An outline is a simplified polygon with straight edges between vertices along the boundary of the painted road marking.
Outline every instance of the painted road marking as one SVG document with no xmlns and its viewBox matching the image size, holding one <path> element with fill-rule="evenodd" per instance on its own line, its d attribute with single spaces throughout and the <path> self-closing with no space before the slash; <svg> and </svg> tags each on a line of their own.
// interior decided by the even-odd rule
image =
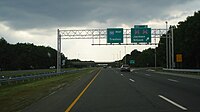
<svg viewBox="0 0 200 112">
<path fill-rule="evenodd" d="M 51 93 L 48 95 L 50 96 L 56 93 L 58 91 L 55 91 Z"/>
<path fill-rule="evenodd" d="M 188 109 L 184 107 L 179 104 L 178 104 L 171 100 L 161 95 L 158 95 L 159 97 L 166 101 L 170 103 L 183 110 L 187 110 Z"/>
<path fill-rule="evenodd" d="M 180 82 L 178 80 L 170 79 L 167 80 L 174 82 Z"/>
<path fill-rule="evenodd" d="M 144 74 L 147 76 L 152 76 L 149 74 Z"/>
<path fill-rule="evenodd" d="M 122 73 L 121 76 L 124 76 Z"/>
<path fill-rule="evenodd" d="M 130 81 L 135 82 L 133 79 L 129 79 Z"/>
<path fill-rule="evenodd" d="M 69 112 L 77 102 L 85 92 L 92 83 L 94 81 L 101 71 L 101 69 L 95 76 L 88 84 L 83 90 L 77 97 L 70 105 L 65 112 Z"/>
<path fill-rule="evenodd" d="M 93 71 L 90 71 L 91 74 L 94 70 L 91 70 Z"/>
<path fill-rule="evenodd" d="M 135 69 L 131 69 L 130 72 L 133 72 L 134 70 Z"/>
<path fill-rule="evenodd" d="M 145 71 L 152 71 L 152 72 L 156 70 L 149 69 Z"/>
</svg>

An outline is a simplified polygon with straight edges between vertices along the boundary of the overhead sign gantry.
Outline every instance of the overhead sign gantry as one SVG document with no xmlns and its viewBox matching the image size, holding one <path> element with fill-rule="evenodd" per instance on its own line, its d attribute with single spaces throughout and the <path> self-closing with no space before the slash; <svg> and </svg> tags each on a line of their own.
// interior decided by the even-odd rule
<svg viewBox="0 0 200 112">
<path fill-rule="evenodd" d="M 170 37 L 162 37 L 163 34 L 166 34 L 168 29 L 152 29 L 147 27 L 149 26 L 145 25 L 135 25 L 134 28 L 129 29 L 117 28 L 98 29 L 87 29 L 69 30 L 62 30 L 58 29 L 57 32 L 57 72 L 60 72 L 61 68 L 61 39 L 90 39 L 92 40 L 92 44 L 90 45 L 158 45 L 159 42 L 157 40 L 161 38 L 169 38 L 170 41 Z M 107 39 L 107 41 L 102 41 L 102 39 Z M 96 40 L 98 41 L 93 41 Z"/>
</svg>

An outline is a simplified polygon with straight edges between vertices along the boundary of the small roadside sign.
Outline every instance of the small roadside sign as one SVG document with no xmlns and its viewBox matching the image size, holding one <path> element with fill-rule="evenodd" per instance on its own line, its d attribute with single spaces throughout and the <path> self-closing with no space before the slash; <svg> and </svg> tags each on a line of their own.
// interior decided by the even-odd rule
<svg viewBox="0 0 200 112">
<path fill-rule="evenodd" d="M 130 60 L 130 64 L 135 64 L 135 60 Z"/>
<path fill-rule="evenodd" d="M 182 56 L 182 54 L 176 54 L 176 62 L 180 62 L 181 63 L 183 61 Z"/>
</svg>

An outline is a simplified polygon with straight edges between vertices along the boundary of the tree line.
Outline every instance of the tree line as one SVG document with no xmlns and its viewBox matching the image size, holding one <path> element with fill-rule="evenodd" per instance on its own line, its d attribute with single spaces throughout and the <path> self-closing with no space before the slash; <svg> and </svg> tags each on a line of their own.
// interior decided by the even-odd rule
<svg viewBox="0 0 200 112">
<path fill-rule="evenodd" d="M 37 46 L 31 43 L 25 43 L 9 44 L 4 38 L 0 38 L 0 71 L 9 70 L 17 70 L 36 69 L 41 69 L 56 68 L 57 64 L 57 50 L 54 49 L 50 47 L 41 46 Z M 90 67 L 95 66 L 95 62 L 93 61 L 82 61 L 78 59 L 68 59 L 65 55 L 61 53 L 62 67 L 65 68 L 75 68 Z"/>
<path fill-rule="evenodd" d="M 177 26 L 170 26 L 168 31 L 167 34 L 173 33 L 171 31 L 171 28 L 173 28 L 174 38 L 174 61 L 176 65 L 176 68 L 200 68 L 200 44 L 199 46 L 200 40 L 200 11 L 196 12 L 195 12 L 193 16 L 190 16 L 184 21 L 179 22 Z M 127 54 L 122 60 L 119 61 L 125 63 L 125 60 L 128 65 L 130 60 L 135 60 L 135 64 L 131 65 L 137 67 L 151 67 L 155 66 L 155 49 L 156 49 L 157 62 L 157 66 L 162 67 L 166 67 L 166 45 L 165 47 L 166 42 L 165 38 L 161 38 L 159 43 L 158 46 L 154 49 L 150 48 L 145 50 L 141 52 L 136 50 L 132 51 L 131 54 Z M 182 62 L 176 62 L 176 56 L 177 54 L 181 54 L 182 56 Z M 167 35 L 161 35 L 164 37 Z"/>
<path fill-rule="evenodd" d="M 4 38 L 0 38 L 0 69 L 3 70 L 15 70 L 34 69 L 41 69 L 48 68 L 51 66 L 56 66 L 56 56 L 57 52 L 56 50 L 51 48 L 52 47 L 36 46 L 33 44 L 29 43 L 25 43 L 9 44 Z M 63 57 L 65 56 L 63 55 L 62 55 Z"/>
</svg>

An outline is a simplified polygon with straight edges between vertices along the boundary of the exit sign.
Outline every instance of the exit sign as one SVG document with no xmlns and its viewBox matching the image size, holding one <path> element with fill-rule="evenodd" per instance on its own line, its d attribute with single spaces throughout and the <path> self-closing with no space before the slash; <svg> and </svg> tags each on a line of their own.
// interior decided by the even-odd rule
<svg viewBox="0 0 200 112">
<path fill-rule="evenodd" d="M 134 28 L 131 28 L 131 42 L 134 43 L 150 43 L 151 41 L 151 28 L 147 28 L 149 27 L 146 25 L 135 25 Z"/>
<path fill-rule="evenodd" d="M 131 64 L 135 64 L 135 60 L 130 60 L 129 64 L 130 63 Z"/>
</svg>

